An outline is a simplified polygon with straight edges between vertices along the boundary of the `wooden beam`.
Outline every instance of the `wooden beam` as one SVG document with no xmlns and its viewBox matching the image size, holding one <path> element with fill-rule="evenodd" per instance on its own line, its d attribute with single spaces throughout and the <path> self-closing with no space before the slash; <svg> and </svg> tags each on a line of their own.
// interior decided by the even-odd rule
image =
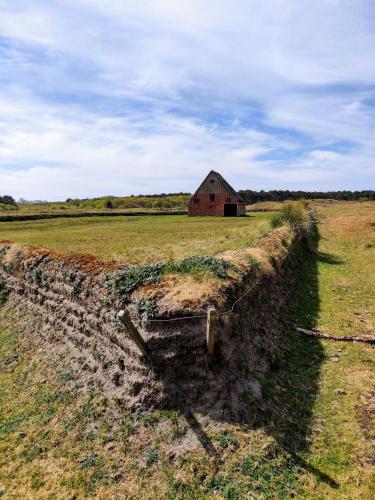
<svg viewBox="0 0 375 500">
<path fill-rule="evenodd" d="M 357 342 L 375 344 L 375 336 L 336 336 L 327 334 L 318 330 L 308 330 L 296 327 L 296 331 L 305 335 L 326 339 L 337 341 L 342 341 Z"/>
<path fill-rule="evenodd" d="M 134 341 L 141 352 L 145 357 L 149 357 L 150 352 L 144 340 L 136 327 L 132 321 L 129 312 L 126 310 L 121 310 L 118 314 L 118 318 L 124 326 L 128 333 L 131 339 Z"/>
<path fill-rule="evenodd" d="M 212 367 L 213 363 L 214 355 L 214 351 L 216 332 L 217 313 L 215 308 L 212 307 L 207 310 L 207 328 L 206 332 L 207 348 L 207 363 L 208 367 Z"/>
</svg>

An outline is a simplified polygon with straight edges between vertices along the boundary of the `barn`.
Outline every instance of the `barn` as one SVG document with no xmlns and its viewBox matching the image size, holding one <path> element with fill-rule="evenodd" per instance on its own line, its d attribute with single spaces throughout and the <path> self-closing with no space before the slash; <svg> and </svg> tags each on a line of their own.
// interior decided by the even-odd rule
<svg viewBox="0 0 375 500">
<path fill-rule="evenodd" d="M 246 216 L 246 208 L 243 200 L 229 184 L 219 173 L 212 170 L 207 176 L 192 197 L 189 203 L 189 215 L 194 216 Z"/>
</svg>

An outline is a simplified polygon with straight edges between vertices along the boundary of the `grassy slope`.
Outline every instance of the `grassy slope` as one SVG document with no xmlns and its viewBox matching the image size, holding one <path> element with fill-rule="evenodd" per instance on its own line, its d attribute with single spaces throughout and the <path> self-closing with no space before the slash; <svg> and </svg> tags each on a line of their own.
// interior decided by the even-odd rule
<svg viewBox="0 0 375 500">
<path fill-rule="evenodd" d="M 226 250 L 245 247 L 269 231 L 271 214 L 260 213 L 252 217 L 238 218 L 213 218 L 178 216 L 97 217 L 73 219 L 59 219 L 18 222 L 0 222 L 0 239 L 9 239 L 17 242 L 54 248 L 63 252 L 70 251 L 95 254 L 108 259 L 128 260 L 134 262 L 172 260 L 194 254 L 213 255 Z"/>
<path fill-rule="evenodd" d="M 69 372 L 54 373 L 45 360 L 37 361 L 20 329 L 4 324 L 1 329 L 0 360 L 0 491 L 13 498 L 81 498 L 95 494 L 100 498 L 224 498 L 229 499 L 242 498 L 250 492 L 258 498 L 287 498 L 294 495 L 300 498 L 370 498 L 374 496 L 374 420 L 374 387 L 375 363 L 373 347 L 356 344 L 341 344 L 298 336 L 286 328 L 285 337 L 287 351 L 279 370 L 261 381 L 269 408 L 267 412 L 256 411 L 249 402 L 249 422 L 245 424 L 212 421 L 208 416 L 177 415 L 174 411 L 129 413 L 125 408 L 114 414 L 112 404 L 93 391 L 87 392 L 70 380 Z M 375 268 L 374 206 L 357 205 L 323 209 L 328 217 L 323 224 L 319 257 L 307 257 L 298 274 L 287 319 L 307 328 L 317 327 L 334 334 L 362 333 L 373 329 L 375 299 L 372 276 Z"/>
<path fill-rule="evenodd" d="M 22 203 L 18 203 L 18 210 L 22 213 L 33 213 L 66 210 L 100 210 L 106 208 L 109 200 L 112 204 L 112 208 L 119 209 L 150 209 L 175 208 L 186 209 L 191 195 L 180 195 L 155 196 L 129 196 L 125 197 L 105 196 L 100 198 L 84 199 L 76 199 L 72 200 L 68 203 L 63 201 L 59 202 Z"/>
</svg>

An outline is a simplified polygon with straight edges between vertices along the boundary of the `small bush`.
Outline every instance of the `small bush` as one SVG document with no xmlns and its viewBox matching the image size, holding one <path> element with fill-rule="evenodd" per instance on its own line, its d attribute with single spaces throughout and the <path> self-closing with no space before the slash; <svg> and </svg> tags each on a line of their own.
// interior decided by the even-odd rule
<svg viewBox="0 0 375 500">
<path fill-rule="evenodd" d="M 138 312 L 141 315 L 142 319 L 146 321 L 148 319 L 154 316 L 156 312 L 157 308 L 155 301 L 151 300 L 141 299 L 135 303 L 135 306 Z"/>
<path fill-rule="evenodd" d="M 274 216 L 271 222 L 274 228 L 279 227 L 285 224 L 288 224 L 292 227 L 298 229 L 303 229 L 306 225 L 308 221 L 308 216 L 306 210 L 306 203 L 302 200 L 296 202 L 292 202 L 284 203 L 281 212 Z"/>
<path fill-rule="evenodd" d="M 0 203 L 6 205 L 11 205 L 17 207 L 17 204 L 13 197 L 9 195 L 3 195 L 5 196 L 0 196 Z"/>
</svg>

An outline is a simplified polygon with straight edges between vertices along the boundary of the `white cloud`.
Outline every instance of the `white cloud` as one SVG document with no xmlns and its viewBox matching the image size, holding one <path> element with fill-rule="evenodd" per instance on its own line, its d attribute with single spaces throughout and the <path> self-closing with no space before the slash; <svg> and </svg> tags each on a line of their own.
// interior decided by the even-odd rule
<svg viewBox="0 0 375 500">
<path fill-rule="evenodd" d="M 192 190 L 209 168 L 220 170 L 239 188 L 374 188 L 375 169 L 373 137 L 375 100 L 375 50 L 374 13 L 370 2 L 335 0 L 320 2 L 277 0 L 259 2 L 240 0 L 193 0 L 184 3 L 167 0 L 122 1 L 118 0 L 58 0 L 50 1 L 0 0 L 0 36 L 5 37 L 5 44 L 0 46 L 0 133 L 0 191 L 28 198 L 48 198 L 146 192 Z"/>
</svg>

